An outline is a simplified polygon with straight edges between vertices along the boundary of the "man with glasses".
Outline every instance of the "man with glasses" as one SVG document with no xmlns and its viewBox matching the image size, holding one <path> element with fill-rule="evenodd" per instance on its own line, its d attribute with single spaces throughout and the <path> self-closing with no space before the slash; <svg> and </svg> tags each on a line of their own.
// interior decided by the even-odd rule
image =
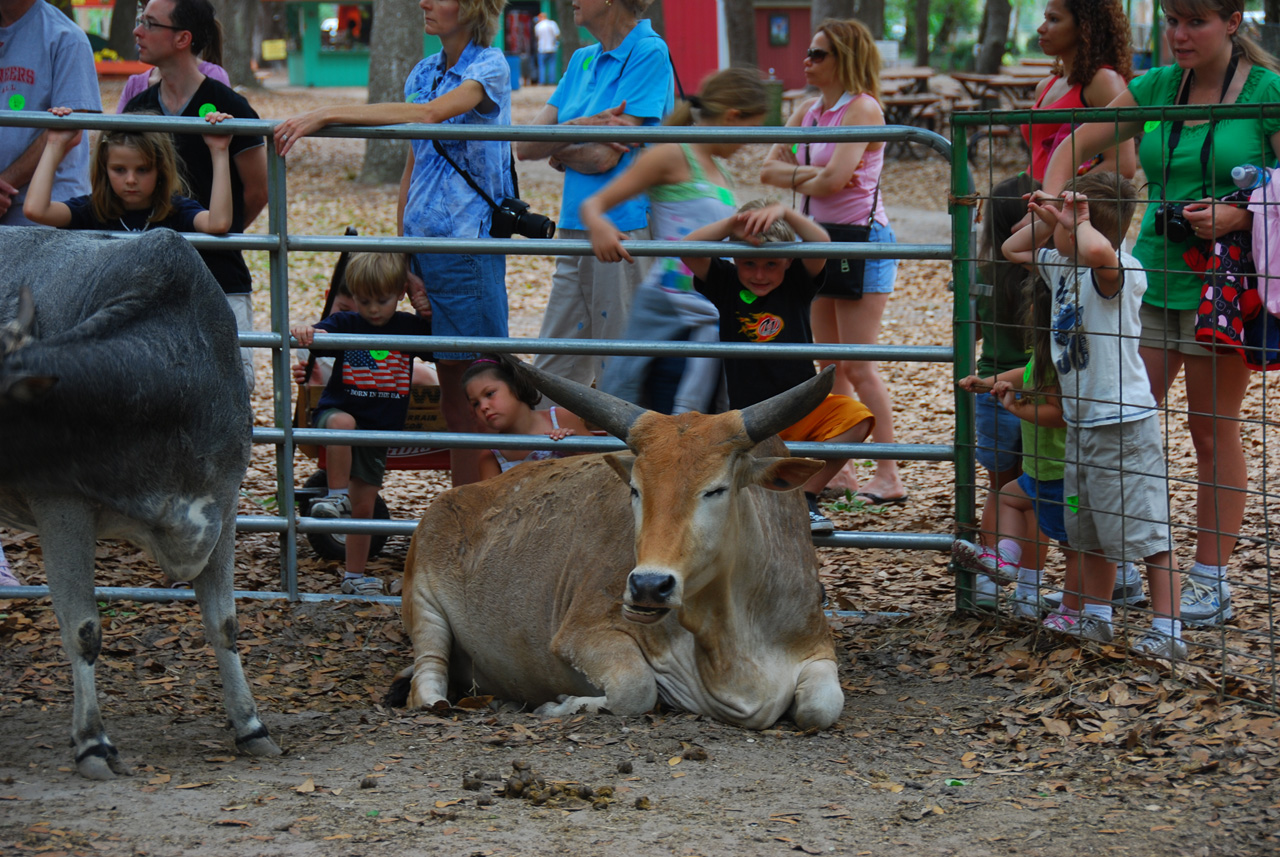
<svg viewBox="0 0 1280 857">
<path fill-rule="evenodd" d="M 157 67 L 162 79 L 131 99 L 124 112 L 146 112 L 169 116 L 199 117 L 215 110 L 239 118 L 260 118 L 247 100 L 222 83 L 207 77 L 199 69 L 201 54 L 218 63 L 221 57 L 221 32 L 209 0 L 150 0 L 137 20 L 134 34 L 140 59 Z M 242 232 L 267 205 L 267 159 L 263 137 L 236 135 L 230 144 L 233 215 L 231 233 Z M 200 253 L 228 297 L 240 330 L 252 330 L 252 279 L 241 252 L 237 250 L 208 250 Z M 173 134 L 182 172 L 192 197 L 208 208 L 212 191 L 213 169 L 209 149 L 198 134 Z M 241 349 L 249 390 L 254 389 L 253 350 Z"/>
<path fill-rule="evenodd" d="M 53 106 L 64 106 L 80 112 L 101 112 L 101 101 L 92 52 L 86 35 L 65 14 L 44 0 L 0 0 L 0 111 L 44 111 Z M 43 151 L 46 133 L 38 128 L 0 127 L 0 225 L 27 225 L 31 223 L 22 215 L 22 204 L 28 184 Z M 53 197 L 58 200 L 90 193 L 88 169 L 89 146 L 87 136 L 62 161 L 56 174 Z"/>
</svg>

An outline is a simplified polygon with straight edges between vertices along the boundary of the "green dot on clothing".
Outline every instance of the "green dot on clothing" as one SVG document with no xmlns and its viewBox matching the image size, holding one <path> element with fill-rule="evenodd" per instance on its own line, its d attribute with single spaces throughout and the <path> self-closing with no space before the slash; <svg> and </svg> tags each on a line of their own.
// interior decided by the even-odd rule
<svg viewBox="0 0 1280 857">
<path fill-rule="evenodd" d="M 202 119 L 211 113 L 216 112 L 217 108 L 211 103 L 205 103 L 198 109 L 198 114 Z"/>
<path fill-rule="evenodd" d="M 10 109 L 15 110 L 22 110 L 25 106 L 25 97 L 20 93 L 15 93 L 10 96 L 8 103 Z"/>
<path fill-rule="evenodd" d="M 590 63 L 590 57 L 585 57 L 582 66 L 584 71 L 589 71 Z"/>
<path fill-rule="evenodd" d="M 1146 122 L 1144 125 L 1144 133 L 1151 133 L 1158 129 L 1162 123 L 1158 120 L 1152 120 Z"/>
<path fill-rule="evenodd" d="M 385 360 L 389 356 L 390 352 L 387 350 L 370 350 L 370 355 L 374 360 L 379 361 Z"/>
<path fill-rule="evenodd" d="M 1067 509 L 1074 514 L 1079 512 L 1079 499 L 1078 495 L 1072 495 L 1064 498 Z"/>
<path fill-rule="evenodd" d="M 754 303 L 758 296 L 745 288 L 740 291 L 740 298 L 744 303 L 749 304 Z"/>
</svg>

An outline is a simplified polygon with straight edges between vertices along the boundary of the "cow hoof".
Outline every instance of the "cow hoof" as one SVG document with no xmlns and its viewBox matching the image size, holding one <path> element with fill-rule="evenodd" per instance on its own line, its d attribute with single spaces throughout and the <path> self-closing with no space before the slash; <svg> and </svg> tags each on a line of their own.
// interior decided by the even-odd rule
<svg viewBox="0 0 1280 857">
<path fill-rule="evenodd" d="M 562 717 L 577 713 L 599 713 L 605 710 L 606 697 L 578 697 L 561 695 L 556 702 L 547 702 L 535 709 L 534 715 L 543 718 Z"/>
</svg>

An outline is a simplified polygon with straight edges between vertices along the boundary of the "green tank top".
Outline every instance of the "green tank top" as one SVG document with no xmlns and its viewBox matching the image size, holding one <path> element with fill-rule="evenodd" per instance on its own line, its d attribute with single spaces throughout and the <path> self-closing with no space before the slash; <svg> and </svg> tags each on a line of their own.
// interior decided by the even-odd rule
<svg viewBox="0 0 1280 857">
<path fill-rule="evenodd" d="M 1066 428 L 1051 428 L 1037 425 L 1028 421 L 1022 421 L 1022 468 L 1025 474 L 1037 481 L 1044 482 L 1060 480 L 1065 477 L 1065 460 Z M 1029 388 L 1033 382 L 1034 372 L 1034 356 L 1025 366 L 1023 382 L 1024 389 Z"/>
</svg>

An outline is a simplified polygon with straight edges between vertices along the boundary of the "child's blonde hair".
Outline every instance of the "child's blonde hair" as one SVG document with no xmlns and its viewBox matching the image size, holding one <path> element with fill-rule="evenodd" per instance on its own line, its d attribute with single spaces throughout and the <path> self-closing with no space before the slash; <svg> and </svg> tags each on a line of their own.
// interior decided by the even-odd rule
<svg viewBox="0 0 1280 857">
<path fill-rule="evenodd" d="M 669 126 L 688 126 L 694 124 L 694 109 L 698 111 L 699 119 L 721 120 L 730 110 L 737 110 L 742 117 L 763 116 L 767 110 L 767 93 L 757 70 L 744 68 L 728 68 L 711 74 L 703 80 L 699 94 L 690 97 L 686 100 L 679 100 L 663 124 Z"/>
<path fill-rule="evenodd" d="M 176 152 L 170 135 L 163 132 L 105 131 L 100 135 L 91 165 L 91 185 L 90 206 L 95 218 L 103 222 L 116 220 L 125 214 L 124 202 L 112 190 L 107 162 L 111 147 L 116 146 L 132 148 L 138 152 L 147 164 L 156 171 L 156 183 L 151 202 L 152 209 L 147 222 L 158 223 L 169 217 L 173 212 L 172 196 L 184 192 L 183 182 L 178 169 Z"/>
<path fill-rule="evenodd" d="M 345 283 L 351 295 L 356 298 L 381 299 L 403 294 L 406 284 L 408 268 L 406 255 L 401 253 L 364 252 L 351 254 L 344 276 Z"/>
<path fill-rule="evenodd" d="M 798 239 L 792 226 L 780 217 L 766 230 L 757 236 L 761 243 L 794 242 Z M 739 208 L 738 213 L 743 213 L 764 208 L 771 204 L 771 201 L 763 199 L 754 199 L 745 203 Z"/>
<path fill-rule="evenodd" d="M 1137 191 L 1132 181 L 1115 172 L 1092 172 L 1069 181 L 1064 189 L 1085 195 L 1088 199 L 1089 219 L 1093 226 L 1109 240 L 1114 248 L 1119 249 L 1128 230 L 1136 207 Z"/>
</svg>

